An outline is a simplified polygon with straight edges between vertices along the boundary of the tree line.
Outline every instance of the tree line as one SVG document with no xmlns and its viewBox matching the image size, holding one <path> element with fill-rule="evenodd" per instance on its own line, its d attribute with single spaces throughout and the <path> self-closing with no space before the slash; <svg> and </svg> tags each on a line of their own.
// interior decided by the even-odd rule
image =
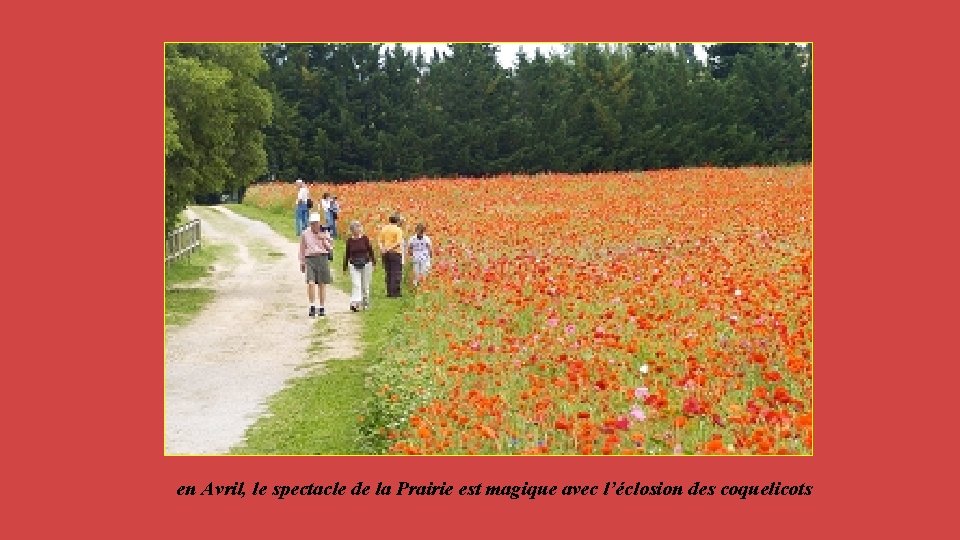
<svg viewBox="0 0 960 540">
<path fill-rule="evenodd" d="M 546 56 L 537 51 L 520 51 L 512 68 L 501 67 L 493 44 L 451 44 L 449 53 L 426 55 L 392 44 L 179 44 L 166 47 L 167 215 L 198 195 L 240 188 L 255 179 L 305 179 L 340 182 L 437 176 L 478 176 L 502 173 L 577 172 L 649 169 L 704 165 L 726 166 L 802 162 L 811 160 L 812 48 L 790 44 L 718 44 L 708 47 L 706 64 L 694 57 L 692 44 L 566 45 L 562 54 Z"/>
</svg>

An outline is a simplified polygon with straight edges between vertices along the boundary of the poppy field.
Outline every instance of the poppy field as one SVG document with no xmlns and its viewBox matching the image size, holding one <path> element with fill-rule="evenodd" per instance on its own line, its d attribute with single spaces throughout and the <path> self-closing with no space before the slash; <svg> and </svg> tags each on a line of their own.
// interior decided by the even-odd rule
<svg viewBox="0 0 960 540">
<path fill-rule="evenodd" d="M 375 244 L 376 232 L 394 210 L 405 216 L 405 235 L 422 221 L 434 243 L 434 258 L 430 276 L 415 293 L 405 284 L 408 307 L 395 331 L 394 344 L 368 373 L 369 402 L 363 420 L 386 454 L 652 454 L 743 455 L 812 453 L 812 170 L 806 165 L 728 169 L 704 168 L 628 173 L 510 175 L 479 179 L 445 179 L 310 186 L 315 198 L 325 190 L 336 194 L 341 202 L 341 231 L 350 220 L 359 220 Z M 245 204 L 289 210 L 295 195 L 293 184 L 256 184 L 247 191 Z"/>
</svg>

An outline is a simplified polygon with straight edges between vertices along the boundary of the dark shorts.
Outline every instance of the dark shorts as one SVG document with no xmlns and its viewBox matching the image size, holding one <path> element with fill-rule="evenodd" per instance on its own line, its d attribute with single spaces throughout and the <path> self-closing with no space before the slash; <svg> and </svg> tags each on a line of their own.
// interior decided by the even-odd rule
<svg viewBox="0 0 960 540">
<path fill-rule="evenodd" d="M 318 255 L 316 256 L 309 256 L 305 257 L 305 274 L 307 283 L 332 284 L 332 278 L 329 266 L 329 260 L 327 255 Z"/>
</svg>

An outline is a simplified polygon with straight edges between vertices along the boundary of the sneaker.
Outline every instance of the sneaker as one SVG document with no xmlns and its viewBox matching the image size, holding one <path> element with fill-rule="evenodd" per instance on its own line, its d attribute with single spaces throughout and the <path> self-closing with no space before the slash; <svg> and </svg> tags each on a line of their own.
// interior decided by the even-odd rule
<svg viewBox="0 0 960 540">
<path fill-rule="evenodd" d="M 350 306 L 350 310 L 353 312 L 357 312 L 359 311 L 359 307 L 355 304 L 351 304 Z"/>
<path fill-rule="evenodd" d="M 310 306 L 309 311 L 309 317 L 315 317 L 316 315 L 316 309 L 314 306 Z"/>
<path fill-rule="evenodd" d="M 323 307 L 319 307 L 317 310 L 317 316 L 325 316 L 325 308 Z"/>
</svg>

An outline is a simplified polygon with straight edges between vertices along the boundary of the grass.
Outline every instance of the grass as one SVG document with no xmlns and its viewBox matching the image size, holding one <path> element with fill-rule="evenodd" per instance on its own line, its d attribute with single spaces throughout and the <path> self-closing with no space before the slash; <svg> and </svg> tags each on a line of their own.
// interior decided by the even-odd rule
<svg viewBox="0 0 960 540">
<path fill-rule="evenodd" d="M 181 259 L 166 266 L 164 280 L 165 324 L 180 325 L 187 323 L 200 312 L 203 307 L 212 300 L 214 293 L 213 289 L 195 285 L 201 279 L 210 275 L 211 271 L 211 266 L 217 259 L 226 255 L 227 251 L 226 247 L 206 244 L 201 247 L 199 251 L 186 258 Z"/>
<path fill-rule="evenodd" d="M 175 289 L 167 289 L 165 293 L 165 324 L 172 325 L 182 325 L 192 320 L 206 304 L 212 300 L 214 292 L 211 288 L 197 288 Z"/>
<path fill-rule="evenodd" d="M 324 361 L 322 373 L 294 380 L 283 390 L 271 398 L 268 415 L 261 418 L 248 430 L 245 444 L 233 450 L 233 454 L 248 454 L 335 455 L 360 453 L 356 443 L 358 435 L 358 405 L 365 396 L 364 380 L 367 364 L 361 359 Z"/>
<path fill-rule="evenodd" d="M 371 309 L 356 315 L 361 321 L 360 339 L 362 346 L 360 357 L 350 359 L 329 359 L 322 362 L 319 372 L 292 381 L 269 401 L 268 414 L 260 419 L 247 431 L 245 443 L 232 451 L 236 454 L 342 455 L 380 453 L 386 446 L 379 433 L 377 419 L 369 416 L 376 413 L 375 396 L 367 384 L 370 368 L 388 360 L 405 333 L 403 315 L 416 299 L 406 290 L 402 299 L 386 298 L 382 265 L 377 263 L 373 274 L 371 290 Z M 265 222 L 281 235 L 295 242 L 292 211 L 280 213 L 244 205 L 225 205 L 240 215 Z M 319 319 L 315 325 L 312 343 L 308 351 L 311 357 L 319 356 L 324 350 L 324 338 L 334 331 L 331 319 Z M 335 286 L 347 292 L 351 287 L 348 273 L 342 271 L 343 238 L 335 241 Z"/>
<path fill-rule="evenodd" d="M 362 359 L 371 369 L 391 361 L 397 348 L 405 346 L 412 330 L 402 316 L 410 311 L 417 298 L 406 288 L 401 299 L 385 297 L 384 276 L 381 265 L 377 265 L 373 280 L 374 286 L 371 291 L 371 309 L 364 313 L 361 338 L 363 344 Z M 387 411 L 381 397 L 376 394 L 368 376 L 366 382 L 366 390 L 361 408 L 362 414 L 360 421 L 358 444 L 365 454 L 379 454 L 384 452 L 389 445 L 382 430 L 389 422 L 395 420 Z"/>
</svg>

